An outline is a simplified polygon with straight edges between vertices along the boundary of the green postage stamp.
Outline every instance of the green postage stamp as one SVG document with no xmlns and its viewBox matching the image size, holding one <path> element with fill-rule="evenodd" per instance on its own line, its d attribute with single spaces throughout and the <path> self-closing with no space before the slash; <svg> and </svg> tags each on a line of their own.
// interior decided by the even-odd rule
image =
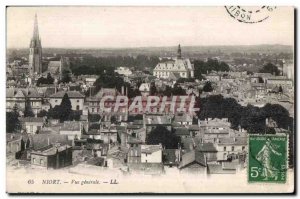
<svg viewBox="0 0 300 199">
<path fill-rule="evenodd" d="M 268 135 L 249 135 L 249 151 L 248 174 L 248 182 L 270 182 L 285 183 L 287 176 L 287 171 L 288 163 L 287 165 L 288 152 L 287 147 L 288 149 L 288 137 L 283 135 L 284 136 Z"/>
</svg>

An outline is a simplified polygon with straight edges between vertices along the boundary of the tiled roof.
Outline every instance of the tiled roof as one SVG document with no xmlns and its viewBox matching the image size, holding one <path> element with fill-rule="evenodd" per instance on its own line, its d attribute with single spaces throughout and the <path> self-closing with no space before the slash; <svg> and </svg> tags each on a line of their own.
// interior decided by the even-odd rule
<svg viewBox="0 0 300 199">
<path fill-rule="evenodd" d="M 158 151 L 162 150 L 162 146 L 160 145 L 141 145 L 141 153 L 151 154 Z"/>
<path fill-rule="evenodd" d="M 193 150 L 189 152 L 184 154 L 183 156 L 182 154 L 182 160 L 179 165 L 180 170 L 181 169 L 185 167 L 194 162 L 199 164 L 203 166 L 206 166 L 206 161 L 204 153 L 197 150 Z"/>
<path fill-rule="evenodd" d="M 190 134 L 190 133 L 187 128 L 183 127 L 179 128 L 176 128 L 175 131 L 175 135 L 180 136 L 189 136 Z"/>
<path fill-rule="evenodd" d="M 82 130 L 80 128 L 81 126 L 79 122 L 73 121 L 67 121 L 65 122 L 64 122 L 62 127 L 61 127 L 60 131 L 78 131 Z"/>
<path fill-rule="evenodd" d="M 203 144 L 199 144 L 197 148 L 199 151 L 206 152 L 217 152 L 217 150 L 213 143 L 201 143 Z"/>
<path fill-rule="evenodd" d="M 59 143 L 62 145 L 71 145 L 71 143 L 68 139 L 67 135 L 53 134 L 34 134 L 36 135 L 31 135 L 30 138 L 31 142 L 30 143 L 34 149 L 38 149 L 49 145 L 50 144 Z"/>
<path fill-rule="evenodd" d="M 44 122 L 44 118 L 40 117 L 26 117 L 22 118 L 19 118 L 20 122 L 34 122 L 43 123 Z"/>
<path fill-rule="evenodd" d="M 38 91 L 36 88 L 7 88 L 6 91 L 6 97 L 16 97 L 22 98 L 26 97 L 37 98 L 43 97 L 42 96 Z"/>
<path fill-rule="evenodd" d="M 84 94 L 83 96 L 80 92 L 76 91 L 66 91 L 68 92 L 64 91 L 59 91 L 61 92 L 58 92 L 54 94 L 51 95 L 50 98 L 63 98 L 63 97 L 65 94 L 66 92 L 68 96 L 70 98 L 84 98 Z"/>
<path fill-rule="evenodd" d="M 247 145 L 247 137 L 238 137 L 234 138 L 231 137 L 227 138 L 219 138 L 218 146 L 219 145 Z"/>
<path fill-rule="evenodd" d="M 15 133 L 6 133 L 6 142 L 11 142 L 16 140 L 20 140 L 21 139 L 26 140 L 28 139 L 28 135 L 27 134 Z"/>
<path fill-rule="evenodd" d="M 45 146 L 45 147 L 33 150 L 31 153 L 43 155 L 54 155 L 58 152 L 61 152 L 66 150 L 67 149 L 71 148 L 71 146 L 65 145 L 55 146 L 51 144 L 52 145 Z"/>
</svg>

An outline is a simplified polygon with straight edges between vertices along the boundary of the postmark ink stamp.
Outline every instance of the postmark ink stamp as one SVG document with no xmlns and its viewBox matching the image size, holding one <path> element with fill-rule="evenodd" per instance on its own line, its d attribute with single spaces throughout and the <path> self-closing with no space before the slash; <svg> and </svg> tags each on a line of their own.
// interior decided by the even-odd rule
<svg viewBox="0 0 300 199">
<path fill-rule="evenodd" d="M 266 6 L 256 7 L 238 6 L 225 6 L 226 9 L 229 15 L 236 20 L 242 23 L 250 23 L 250 24 L 263 22 L 264 21 L 269 18 L 271 12 L 272 13 L 276 8 L 276 6 Z"/>
<path fill-rule="evenodd" d="M 267 183 L 269 182 L 282 183 L 286 183 L 287 173 L 287 169 L 288 165 L 287 164 L 288 152 L 287 148 L 288 144 L 288 136 L 264 135 L 249 135 L 249 148 L 248 171 L 248 182 L 263 182 Z"/>
</svg>

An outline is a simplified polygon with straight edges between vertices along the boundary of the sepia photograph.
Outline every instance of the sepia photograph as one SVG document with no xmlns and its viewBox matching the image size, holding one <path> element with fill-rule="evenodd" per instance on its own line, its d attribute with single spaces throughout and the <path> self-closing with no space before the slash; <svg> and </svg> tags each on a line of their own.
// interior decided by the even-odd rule
<svg viewBox="0 0 300 199">
<path fill-rule="evenodd" d="M 6 193 L 11 194 L 81 193 L 88 194 L 215 194 L 221 193 L 242 194 L 252 193 L 291 194 L 295 192 L 295 133 L 296 129 L 295 114 L 295 8 L 283 6 L 72 6 L 6 6 L 6 57 L 5 61 L 6 119 Z"/>
</svg>

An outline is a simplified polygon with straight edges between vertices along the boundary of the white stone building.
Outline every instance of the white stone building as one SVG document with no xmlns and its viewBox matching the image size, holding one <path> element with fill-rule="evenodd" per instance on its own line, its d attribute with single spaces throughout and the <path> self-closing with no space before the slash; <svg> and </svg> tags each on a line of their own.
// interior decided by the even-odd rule
<svg viewBox="0 0 300 199">
<path fill-rule="evenodd" d="M 72 110 L 83 110 L 84 98 L 86 97 L 79 92 L 77 91 L 61 91 L 54 94 L 49 97 L 49 101 L 53 109 L 57 104 L 58 106 L 60 105 L 63 98 L 65 94 L 67 94 L 71 102 L 72 108 Z"/>
<path fill-rule="evenodd" d="M 161 163 L 162 161 L 162 145 L 141 145 L 141 163 Z"/>
<path fill-rule="evenodd" d="M 194 78 L 194 66 L 190 61 L 189 59 L 183 59 L 181 55 L 181 49 L 179 44 L 178 48 L 177 57 L 175 60 L 169 60 L 165 62 L 158 63 L 156 67 L 154 68 L 153 75 L 158 78 L 177 78 L 175 79 L 182 78 Z"/>
</svg>

